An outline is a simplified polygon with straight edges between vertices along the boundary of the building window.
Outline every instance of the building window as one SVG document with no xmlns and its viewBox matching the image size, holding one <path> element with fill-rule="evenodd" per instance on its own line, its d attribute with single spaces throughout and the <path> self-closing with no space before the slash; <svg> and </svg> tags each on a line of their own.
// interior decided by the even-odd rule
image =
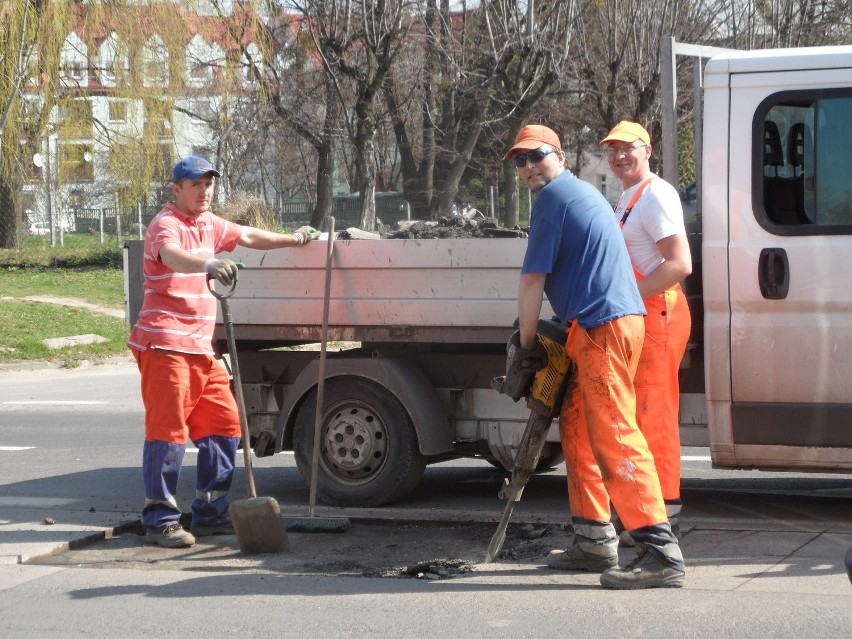
<svg viewBox="0 0 852 639">
<path fill-rule="evenodd" d="M 61 143 L 59 147 L 59 175 L 62 182 L 92 181 L 94 177 L 94 160 L 92 144 L 88 143 Z"/>
<path fill-rule="evenodd" d="M 109 101 L 109 118 L 110 122 L 115 122 L 122 123 L 127 121 L 127 102 L 121 100 Z"/>
<path fill-rule="evenodd" d="M 143 83 L 145 87 L 162 86 L 168 86 L 169 82 L 169 55 L 166 47 L 162 40 L 157 36 L 153 36 L 145 45 L 143 49 Z"/>
<path fill-rule="evenodd" d="M 66 37 L 60 56 L 60 82 L 63 87 L 84 87 L 88 85 L 88 51 L 86 45 L 76 33 L 72 32 Z"/>
<path fill-rule="evenodd" d="M 600 186 L 599 186 L 601 194 L 606 198 L 608 198 L 607 189 L 607 176 L 604 174 L 599 176 L 599 180 Z"/>
<path fill-rule="evenodd" d="M 73 99 L 64 100 L 57 105 L 57 122 L 63 137 L 91 137 L 93 128 L 94 117 L 93 119 L 92 105 L 87 98 Z"/>
<path fill-rule="evenodd" d="M 129 77 L 129 56 L 124 44 L 116 33 L 112 32 L 104 41 L 100 47 L 98 76 L 102 85 L 110 88 L 126 84 Z"/>
</svg>

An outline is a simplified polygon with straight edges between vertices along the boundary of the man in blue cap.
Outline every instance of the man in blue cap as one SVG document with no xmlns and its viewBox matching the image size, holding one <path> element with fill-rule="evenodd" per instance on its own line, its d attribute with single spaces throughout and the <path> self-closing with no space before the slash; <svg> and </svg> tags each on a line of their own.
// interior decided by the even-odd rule
<svg viewBox="0 0 852 639">
<path fill-rule="evenodd" d="M 230 488 L 241 431 L 238 410 L 223 363 L 215 359 L 212 344 L 217 302 L 208 289 L 208 276 L 228 287 L 237 280 L 237 267 L 232 260 L 216 258 L 216 254 L 240 246 L 263 250 L 302 246 L 320 234 L 306 225 L 287 235 L 228 222 L 210 211 L 214 182 L 221 174 L 204 158 L 192 156 L 180 160 L 173 169 L 172 188 L 174 198 L 155 217 L 147 229 L 144 247 L 145 300 L 128 342 L 140 370 L 142 395 L 146 416 L 143 469 L 146 497 L 142 513 L 147 542 L 170 548 L 191 547 L 198 536 L 234 533 L 227 496 Z M 188 437 L 198 449 L 196 491 L 189 533 L 178 523 L 181 514 L 175 496 Z"/>
</svg>

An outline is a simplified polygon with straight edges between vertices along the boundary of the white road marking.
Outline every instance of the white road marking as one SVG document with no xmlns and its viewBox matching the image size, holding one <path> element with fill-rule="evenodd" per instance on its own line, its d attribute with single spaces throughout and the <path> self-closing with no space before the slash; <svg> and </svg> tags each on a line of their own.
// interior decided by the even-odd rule
<svg viewBox="0 0 852 639">
<path fill-rule="evenodd" d="M 48 400 L 38 401 L 30 400 L 28 401 L 4 401 L 2 405 L 18 406 L 29 405 L 103 405 L 108 403 L 106 401 L 84 400 Z"/>
<path fill-rule="evenodd" d="M 0 451 L 14 452 L 19 451 L 34 449 L 34 446 L 0 446 Z"/>
<path fill-rule="evenodd" d="M 74 498 L 46 497 L 25 496 L 20 496 L 16 497 L 0 497 L 0 506 L 5 507 L 57 507 L 72 504 L 78 500 Z"/>
<path fill-rule="evenodd" d="M 705 456 L 682 456 L 681 459 L 683 461 L 711 461 L 711 457 L 709 455 Z"/>
</svg>

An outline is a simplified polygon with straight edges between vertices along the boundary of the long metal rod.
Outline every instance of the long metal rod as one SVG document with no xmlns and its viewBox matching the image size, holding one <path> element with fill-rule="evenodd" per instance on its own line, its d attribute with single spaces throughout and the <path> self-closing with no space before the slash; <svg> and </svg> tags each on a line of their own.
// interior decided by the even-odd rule
<svg viewBox="0 0 852 639">
<path fill-rule="evenodd" d="M 330 215 L 329 224 L 324 296 L 323 301 L 323 314 L 320 352 L 318 370 L 317 399 L 315 415 L 314 436 L 311 461 L 311 474 L 309 498 L 309 517 L 313 517 L 316 503 L 318 476 L 318 467 L 322 418 L 322 408 L 324 400 L 325 370 L 329 317 L 330 296 L 332 269 L 332 255 L 334 246 L 335 218 Z"/>
</svg>

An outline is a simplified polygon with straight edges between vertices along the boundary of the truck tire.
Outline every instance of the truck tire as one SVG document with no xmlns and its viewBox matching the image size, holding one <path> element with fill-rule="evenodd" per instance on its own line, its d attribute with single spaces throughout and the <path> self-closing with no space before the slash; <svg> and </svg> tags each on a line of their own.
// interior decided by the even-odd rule
<svg viewBox="0 0 852 639">
<path fill-rule="evenodd" d="M 422 478 L 426 463 L 419 450 L 417 437 L 411 419 L 395 396 L 379 384 L 361 377 L 342 376 L 328 379 L 324 391 L 324 409 L 321 425 L 317 494 L 318 500 L 328 505 L 341 506 L 375 507 L 396 501 L 411 492 Z M 293 446 L 298 469 L 306 484 L 310 482 L 317 391 L 315 387 L 305 398 L 296 418 L 293 437 Z"/>
</svg>

